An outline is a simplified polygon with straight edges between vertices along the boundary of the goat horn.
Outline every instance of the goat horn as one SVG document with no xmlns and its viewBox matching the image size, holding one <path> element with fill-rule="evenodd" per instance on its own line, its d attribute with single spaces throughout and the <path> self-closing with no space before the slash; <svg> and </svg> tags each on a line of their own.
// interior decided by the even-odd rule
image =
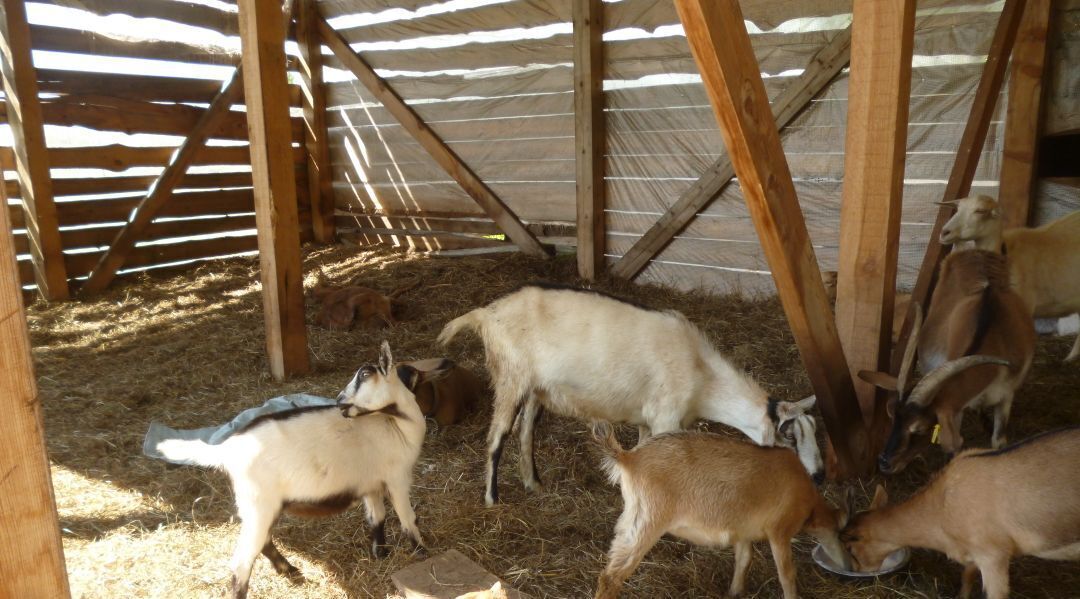
<svg viewBox="0 0 1080 599">
<path fill-rule="evenodd" d="M 919 339 L 923 318 L 921 306 L 918 302 L 912 301 L 911 308 L 914 312 L 913 323 L 904 354 L 900 369 L 897 375 L 897 391 L 902 401 L 906 390 L 907 381 L 910 375 Z"/>
<path fill-rule="evenodd" d="M 960 202 L 959 198 L 954 200 L 936 201 L 932 203 L 939 206 L 953 206 Z"/>
<path fill-rule="evenodd" d="M 912 391 L 907 401 L 919 406 L 926 406 L 936 394 L 940 388 L 948 379 L 964 370 L 978 365 L 991 364 L 1010 366 L 1010 362 L 999 357 L 984 355 L 973 355 L 952 360 L 943 364 L 925 376 Z"/>
</svg>

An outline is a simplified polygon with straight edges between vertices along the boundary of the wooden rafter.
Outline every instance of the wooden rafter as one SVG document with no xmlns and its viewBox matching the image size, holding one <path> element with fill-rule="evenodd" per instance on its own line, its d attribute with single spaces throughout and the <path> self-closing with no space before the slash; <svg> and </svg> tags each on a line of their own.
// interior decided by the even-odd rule
<svg viewBox="0 0 1080 599">
<path fill-rule="evenodd" d="M 403 127 L 430 155 L 499 226 L 526 254 L 541 257 L 551 256 L 549 252 L 506 205 L 435 133 L 359 55 L 353 51 L 346 40 L 321 17 L 317 17 L 317 25 L 324 42 L 338 58 Z"/>
<path fill-rule="evenodd" d="M 0 260 L 0 352 L 0 408 L 3 412 L 3 432 L 0 436 L 0 548 L 0 597 L 66 597 L 70 595 L 44 437 L 41 411 L 22 301 L 22 294 L 5 194 L 0 190 Z"/>
<path fill-rule="evenodd" d="M 212 101 L 181 146 L 175 151 L 166 167 L 150 187 L 148 193 L 139 203 L 124 226 L 118 233 L 79 292 L 83 296 L 99 293 L 109 285 L 137 242 L 143 235 L 159 211 L 172 196 L 175 189 L 185 177 L 194 158 L 205 146 L 206 141 L 221 125 L 233 104 L 237 102 L 243 93 L 242 73 L 239 66 L 223 88 Z"/>
<path fill-rule="evenodd" d="M 278 0 L 239 0 L 243 77 L 246 103 L 255 203 L 267 348 L 271 374 L 277 380 L 309 371 L 296 192 L 285 56 L 286 24 L 291 14 L 291 2 L 286 3 L 285 20 Z"/>
<path fill-rule="evenodd" d="M 949 201 L 966 196 L 969 192 L 984 144 L 988 128 L 1004 79 L 1005 71 L 1024 7 L 1024 0 L 1005 0 L 976 92 L 965 128 L 959 143 L 953 166 L 942 200 Z M 938 212 L 912 294 L 912 301 L 906 314 L 898 341 L 893 350 L 891 370 L 897 372 L 909 338 L 916 304 L 926 307 L 931 294 L 939 266 L 947 252 L 940 242 L 941 230 L 954 212 L 952 205 L 943 205 Z"/>
<path fill-rule="evenodd" d="M 1027 226 L 1035 185 L 1037 154 L 1040 139 L 1043 111 L 1043 88 L 1048 50 L 1047 40 L 1049 33 L 1053 0 L 1027 0 L 1012 53 L 1007 109 L 1000 177 L 999 197 L 1003 214 L 1003 227 L 1008 228 Z"/>
<path fill-rule="evenodd" d="M 42 109 L 38 94 L 37 74 L 32 62 L 30 33 L 23 0 L 1 0 L 0 5 L 0 26 L 3 84 L 7 107 L 7 119 L 11 126 L 22 202 L 26 216 L 26 229 L 31 242 L 31 254 L 37 285 L 42 296 L 47 300 L 62 300 L 70 297 L 52 188 L 48 153 L 45 141 Z"/>
<path fill-rule="evenodd" d="M 843 189 L 841 210 L 836 312 L 837 329 L 853 374 L 861 370 L 882 371 L 889 367 L 906 150 L 914 26 L 915 0 L 854 0 Z M 865 425 L 871 427 L 875 421 L 877 388 L 853 377 Z"/>
<path fill-rule="evenodd" d="M 305 142 L 307 150 L 308 184 L 312 215 L 312 227 L 315 240 L 321 243 L 332 243 L 336 237 L 336 231 L 334 211 L 335 207 L 326 115 L 326 92 L 323 81 L 322 45 L 315 18 L 318 14 L 315 0 L 299 0 L 297 27 L 297 39 L 300 51 L 300 72 L 304 90 L 303 103 L 305 126 Z"/>
<path fill-rule="evenodd" d="M 612 274 L 623 279 L 633 279 L 704 209 L 718 197 L 734 176 L 734 169 L 727 154 L 723 154 L 715 161 L 611 268 Z M 848 62 L 850 52 L 851 32 L 849 28 L 835 35 L 832 41 L 814 55 L 801 75 L 778 95 L 772 105 L 772 111 L 778 128 L 783 129 L 825 88 Z"/>
<path fill-rule="evenodd" d="M 578 273 L 583 279 L 592 280 L 604 270 L 606 239 L 605 215 L 604 154 L 605 127 L 602 84 L 603 80 L 603 4 L 601 0 L 573 0 L 575 134 L 576 170 L 577 240 Z"/>
<path fill-rule="evenodd" d="M 777 287 L 778 293 L 810 379 L 838 462 L 833 474 L 842 477 L 860 472 L 866 465 L 866 435 L 846 361 L 839 340 L 820 273 L 761 77 L 738 3 L 733 0 L 676 0 L 676 5 L 730 156 Z"/>
</svg>

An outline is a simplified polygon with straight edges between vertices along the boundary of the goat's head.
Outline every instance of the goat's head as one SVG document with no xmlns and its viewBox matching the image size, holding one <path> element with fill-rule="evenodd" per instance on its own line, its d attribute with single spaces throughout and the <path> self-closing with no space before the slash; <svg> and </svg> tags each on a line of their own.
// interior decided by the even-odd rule
<svg viewBox="0 0 1080 599">
<path fill-rule="evenodd" d="M 938 203 L 941 205 L 955 205 L 957 211 L 944 226 L 940 235 L 940 242 L 947 245 L 965 241 L 981 239 L 1000 227 L 1001 214 L 997 203 L 993 198 L 983 195 L 978 195 L 947 202 Z"/>
<path fill-rule="evenodd" d="M 852 510 L 850 494 L 845 497 L 845 507 L 848 513 L 847 524 L 839 535 L 844 549 L 851 559 L 851 570 L 863 572 L 873 572 L 881 570 L 884 560 L 895 551 L 901 549 L 899 545 L 874 538 L 872 525 L 869 521 L 875 511 L 885 507 L 888 501 L 887 494 L 883 486 L 878 485 L 868 511 L 855 515 Z"/>
<path fill-rule="evenodd" d="M 782 401 L 772 398 L 768 399 L 768 415 L 775 428 L 774 444 L 795 450 L 801 462 L 817 484 L 823 482 L 825 477 L 824 466 L 816 436 L 816 425 L 813 417 L 809 412 L 816 400 L 816 396 L 811 396 L 797 402 Z"/>
<path fill-rule="evenodd" d="M 431 367 L 423 371 L 413 365 L 403 364 L 395 367 L 388 342 L 384 341 L 381 346 L 380 355 L 377 364 L 366 364 L 360 368 L 342 392 L 338 395 L 337 404 L 345 417 L 355 417 L 376 412 L 384 413 L 389 415 L 408 417 L 409 413 L 419 413 L 414 394 L 415 389 L 424 382 L 440 378 L 448 373 L 455 365 L 452 361 L 444 359 L 437 361 L 430 361 L 427 365 Z"/>
<path fill-rule="evenodd" d="M 933 401 L 941 387 L 952 377 L 969 368 L 985 364 L 1009 365 L 1007 361 L 993 356 L 981 355 L 965 356 L 945 363 L 924 376 L 914 388 L 909 388 L 908 378 L 914 359 L 922 322 L 922 309 L 917 303 L 913 307 L 915 317 L 912 330 L 901 365 L 898 378 L 887 373 L 860 371 L 859 377 L 872 384 L 892 392 L 887 399 L 887 410 L 892 422 L 891 430 L 883 450 L 878 459 L 878 467 L 883 474 L 894 474 L 902 470 L 932 443 L 934 426 L 938 424 L 936 413 L 933 409 Z"/>
</svg>

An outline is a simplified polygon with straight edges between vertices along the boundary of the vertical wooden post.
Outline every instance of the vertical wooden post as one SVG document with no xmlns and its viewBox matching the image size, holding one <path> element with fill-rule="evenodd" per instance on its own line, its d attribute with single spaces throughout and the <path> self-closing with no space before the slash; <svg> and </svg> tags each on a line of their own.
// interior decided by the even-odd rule
<svg viewBox="0 0 1080 599">
<path fill-rule="evenodd" d="M 60 532 L 43 433 L 43 425 L 22 302 L 22 294 L 5 194 L 0 185 L 0 280 L 0 373 L 0 408 L 3 414 L 3 431 L 0 435 L 0 579 L 0 597 L 68 597 L 70 593 L 66 574 Z"/>
<path fill-rule="evenodd" d="M 41 294 L 46 300 L 63 300 L 69 297 L 66 271 L 53 192 L 35 69 L 32 62 L 30 32 L 23 0 L 1 0 L 0 5 L 0 35 L 3 39 L 2 54 L 3 86 L 7 104 L 7 118 L 12 130 L 17 170 L 36 280 Z"/>
<path fill-rule="evenodd" d="M 297 39 L 300 51 L 300 71 L 302 80 L 309 195 L 311 199 L 313 232 L 316 242 L 331 243 L 336 239 L 335 211 L 335 201 L 332 183 L 326 114 L 326 92 L 323 81 L 322 43 L 315 18 L 318 14 L 315 0 L 298 0 Z"/>
<path fill-rule="evenodd" d="M 276 0 L 239 0 L 239 20 L 243 56 L 242 61 L 254 189 L 263 299 L 271 374 L 278 380 L 290 375 L 307 373 L 309 369 L 305 322 L 295 178 L 292 157 L 290 122 L 284 47 L 286 29 L 281 4 Z"/>
<path fill-rule="evenodd" d="M 1000 178 L 999 199 L 1003 212 L 1003 227 L 1008 228 L 1027 226 L 1034 187 L 1043 111 L 1043 82 L 1046 69 L 1047 45 L 1053 0 L 1027 0 L 1012 52 L 1011 71 Z"/>
<path fill-rule="evenodd" d="M 587 280 L 594 280 L 605 268 L 606 229 L 605 224 L 604 146 L 605 134 L 602 85 L 603 79 L 603 39 L 602 0 L 573 0 L 575 134 L 576 162 L 577 244 L 578 275 Z"/>
<path fill-rule="evenodd" d="M 915 5 L 915 0 L 854 0 L 844 175 L 840 228 L 840 251 L 837 286 L 836 325 L 853 375 L 860 370 L 888 371 L 895 289 L 908 122 Z M 875 421 L 876 387 L 853 376 L 863 418 L 868 427 Z"/>
<path fill-rule="evenodd" d="M 867 466 L 866 435 L 850 375 L 784 153 L 739 5 L 736 0 L 676 0 L 676 5 L 718 122 L 777 287 L 778 293 L 818 400 L 818 405 L 837 458 L 835 476 L 844 477 L 861 471 Z"/>
<path fill-rule="evenodd" d="M 953 166 L 942 200 L 947 201 L 965 197 L 969 192 L 984 144 L 988 128 L 1003 81 L 1006 67 L 1026 0 L 1005 0 L 963 134 L 959 142 Z M 892 372 L 897 373 L 910 335 L 914 314 L 914 307 L 917 303 L 927 309 L 939 265 L 947 253 L 940 242 L 940 232 L 955 210 L 947 204 L 940 209 L 931 233 L 901 332 L 892 355 Z"/>
</svg>

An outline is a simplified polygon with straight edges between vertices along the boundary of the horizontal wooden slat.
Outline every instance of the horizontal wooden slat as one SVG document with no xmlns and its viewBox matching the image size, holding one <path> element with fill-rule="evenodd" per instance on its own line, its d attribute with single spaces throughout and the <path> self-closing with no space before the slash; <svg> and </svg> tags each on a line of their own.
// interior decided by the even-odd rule
<svg viewBox="0 0 1080 599">
<path fill-rule="evenodd" d="M 120 14 L 138 18 L 153 18 L 173 21 L 192 26 L 205 28 L 229 35 L 235 35 L 238 31 L 237 13 L 225 11 L 211 6 L 180 0 L 47 0 L 53 4 L 82 9 L 101 16 Z"/>
<path fill-rule="evenodd" d="M 137 268 L 185 260 L 190 260 L 257 250 L 257 237 L 253 234 L 249 236 L 233 237 L 225 237 L 171 244 L 137 247 L 133 249 L 126 259 L 124 269 Z M 65 254 L 65 262 L 70 277 L 86 276 L 94 267 L 100 258 L 101 253 L 96 251 L 76 254 Z"/>
<path fill-rule="evenodd" d="M 76 178 L 53 178 L 54 195 L 60 197 L 67 196 L 94 195 L 147 190 L 150 184 L 156 180 L 156 176 L 146 175 L 147 176 Z M 244 172 L 228 173 L 188 174 L 178 189 L 215 189 L 229 187 L 251 187 L 250 173 Z M 19 198 L 18 183 L 14 180 L 7 180 L 6 184 L 7 198 Z"/>
<path fill-rule="evenodd" d="M 254 211 L 253 196 L 252 189 L 177 193 L 161 210 L 158 217 L 189 216 L 205 214 L 234 214 Z M 61 227 L 100 223 L 125 221 L 142 196 L 134 196 L 129 198 L 72 202 L 57 202 Z"/>
<path fill-rule="evenodd" d="M 49 153 L 51 167 L 56 168 L 92 168 L 116 171 L 122 171 L 130 168 L 144 166 L 165 166 L 176 147 L 136 147 L 120 145 L 52 148 Z M 196 154 L 193 165 L 234 165 L 251 164 L 247 146 L 208 146 L 203 148 Z M 294 158 L 297 163 L 302 161 L 302 149 L 297 146 L 294 150 Z M 5 162 L 5 168 L 9 170 L 14 167 L 8 167 Z"/>
<path fill-rule="evenodd" d="M 223 83 L 217 80 L 169 76 L 154 76 L 60 70 L 56 69 L 38 69 L 39 91 L 46 92 L 80 95 L 94 95 L 118 97 L 144 101 L 207 103 L 220 91 Z M 300 106 L 301 91 L 299 85 L 289 84 L 290 105 Z"/>
<path fill-rule="evenodd" d="M 206 235 L 251 229 L 255 227 L 254 214 L 228 217 L 179 220 L 152 223 L 147 230 L 145 240 L 158 240 L 170 238 Z M 120 229 L 118 225 L 61 231 L 61 236 L 65 250 L 88 247 L 100 247 L 109 245 Z M 16 248 L 21 254 L 28 250 L 28 241 L 25 235 L 16 235 Z"/>
<path fill-rule="evenodd" d="M 224 48 L 202 46 L 180 42 L 156 40 L 139 40 L 133 41 L 113 38 L 105 35 L 89 31 L 44 25 L 31 25 L 31 33 L 34 49 L 81 54 L 112 56 L 234 66 L 239 61 L 239 52 Z"/>
<path fill-rule="evenodd" d="M 432 36 L 475 34 L 479 32 L 498 31 L 513 28 L 528 28 L 570 22 L 570 3 L 558 0 L 519 0 L 514 2 L 467 7 L 450 12 L 372 25 L 338 29 L 339 33 L 350 43 L 392 42 Z"/>
</svg>

